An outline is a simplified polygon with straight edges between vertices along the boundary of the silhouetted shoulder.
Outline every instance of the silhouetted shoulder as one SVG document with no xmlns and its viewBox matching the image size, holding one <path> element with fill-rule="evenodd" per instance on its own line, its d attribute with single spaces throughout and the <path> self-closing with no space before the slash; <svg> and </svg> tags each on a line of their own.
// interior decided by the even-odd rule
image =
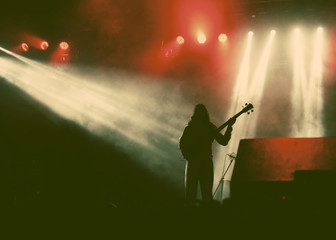
<svg viewBox="0 0 336 240">
<path fill-rule="evenodd" d="M 217 131 L 217 127 L 214 123 L 210 122 L 209 123 L 209 127 L 210 131 L 216 133 Z"/>
</svg>

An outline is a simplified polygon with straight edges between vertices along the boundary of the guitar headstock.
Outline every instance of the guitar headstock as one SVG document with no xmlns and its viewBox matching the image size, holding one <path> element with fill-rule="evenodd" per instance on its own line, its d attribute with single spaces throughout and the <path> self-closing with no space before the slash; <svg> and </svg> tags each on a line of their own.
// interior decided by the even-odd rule
<svg viewBox="0 0 336 240">
<path fill-rule="evenodd" d="M 254 106 L 250 103 L 248 104 L 249 103 L 245 103 L 245 106 L 242 106 L 243 108 L 241 112 L 245 113 L 246 111 L 248 115 L 249 113 L 250 115 L 250 109 L 252 113 L 253 111 Z"/>
</svg>

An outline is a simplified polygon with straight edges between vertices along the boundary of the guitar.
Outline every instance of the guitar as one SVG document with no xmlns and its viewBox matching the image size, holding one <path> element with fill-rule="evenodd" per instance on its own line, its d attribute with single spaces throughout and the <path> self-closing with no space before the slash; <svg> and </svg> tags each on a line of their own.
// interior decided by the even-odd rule
<svg viewBox="0 0 336 240">
<path fill-rule="evenodd" d="M 225 128 L 229 123 L 231 119 L 237 119 L 241 114 L 242 116 L 242 114 L 247 112 L 249 115 L 250 113 L 249 111 L 253 112 L 253 110 L 254 106 L 250 103 L 248 104 L 246 103 L 244 108 L 239 112 L 236 114 L 226 122 L 217 128 L 217 132 L 219 132 Z"/>
<path fill-rule="evenodd" d="M 184 158 L 187 159 L 191 156 L 197 147 L 195 147 L 194 142 L 195 140 L 193 136 L 184 132 L 180 139 L 179 143 L 179 147 L 181 151 Z M 248 104 L 246 103 L 242 110 L 236 114 L 231 118 L 215 130 L 218 132 L 219 132 L 226 127 L 230 123 L 231 119 L 236 119 L 241 115 L 247 112 L 249 115 L 249 111 L 253 112 L 253 108 L 254 108 L 252 104 Z"/>
</svg>

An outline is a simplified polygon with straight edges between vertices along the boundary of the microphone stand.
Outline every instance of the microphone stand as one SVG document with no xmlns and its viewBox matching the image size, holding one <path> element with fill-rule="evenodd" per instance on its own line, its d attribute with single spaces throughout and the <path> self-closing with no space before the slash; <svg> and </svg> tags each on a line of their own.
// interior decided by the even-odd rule
<svg viewBox="0 0 336 240">
<path fill-rule="evenodd" d="M 226 162 L 226 157 L 230 156 L 228 157 L 232 158 L 230 160 L 230 162 L 228 166 L 225 171 L 224 173 L 225 165 L 225 161 L 224 164 L 222 174 L 222 176 L 215 191 L 214 192 L 213 196 L 214 198 L 220 186 L 222 186 L 221 191 L 221 195 L 220 197 L 222 201 L 223 190 L 224 186 L 224 178 L 233 161 L 236 159 L 236 154 L 234 153 L 230 153 L 232 154 L 226 154 L 225 160 Z"/>
</svg>

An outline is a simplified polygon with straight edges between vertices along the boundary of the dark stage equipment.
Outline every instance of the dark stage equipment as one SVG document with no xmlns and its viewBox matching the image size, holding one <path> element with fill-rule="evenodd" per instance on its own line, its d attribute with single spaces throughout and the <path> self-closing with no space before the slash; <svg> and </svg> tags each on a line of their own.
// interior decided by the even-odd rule
<svg viewBox="0 0 336 240">
<path fill-rule="evenodd" d="M 336 137 L 322 137 L 318 138 L 275 138 L 247 139 L 241 140 L 238 151 L 234 169 L 231 181 L 231 193 L 232 199 L 240 199 L 244 198 L 255 199 L 300 199 L 309 200 L 316 199 L 325 201 L 329 201 L 335 199 L 336 159 Z"/>
</svg>

